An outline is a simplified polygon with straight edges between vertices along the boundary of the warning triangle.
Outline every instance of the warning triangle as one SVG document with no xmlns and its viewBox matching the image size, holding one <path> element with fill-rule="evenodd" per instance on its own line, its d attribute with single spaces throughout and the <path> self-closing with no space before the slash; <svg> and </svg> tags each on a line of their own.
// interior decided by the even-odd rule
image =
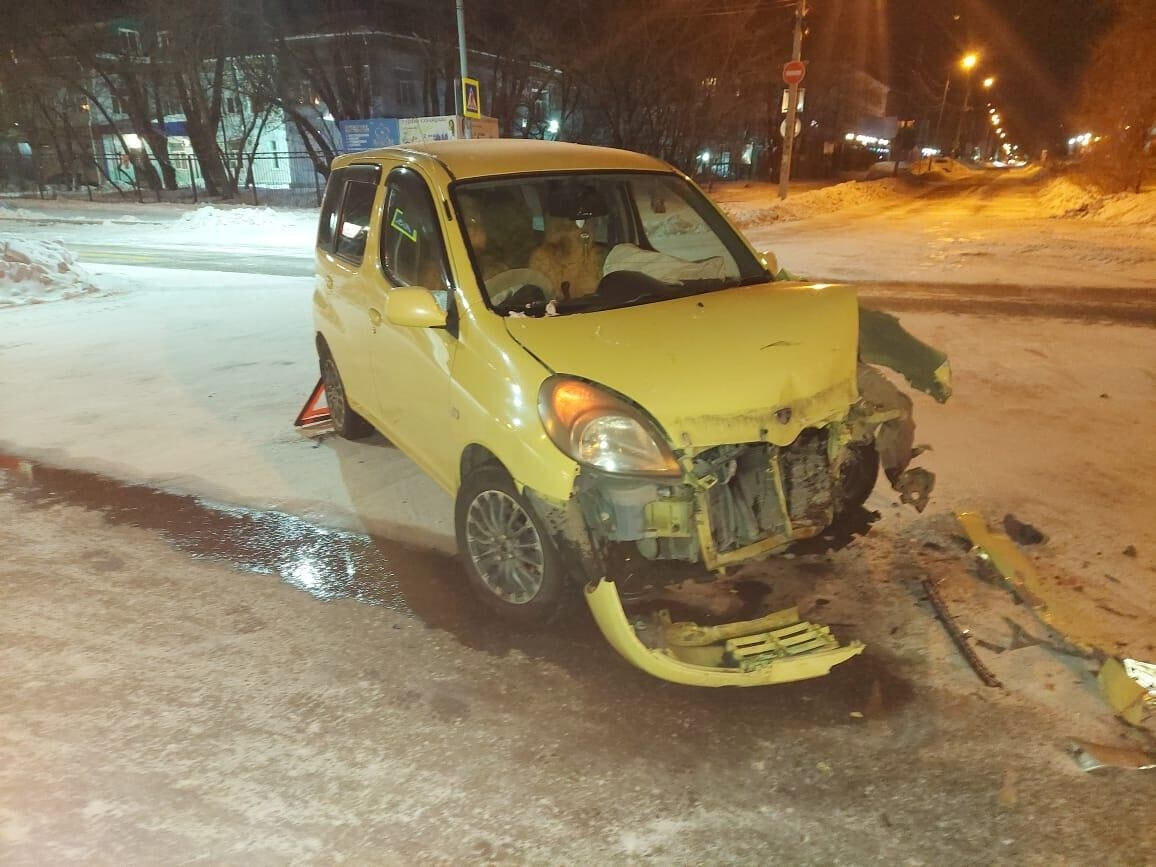
<svg viewBox="0 0 1156 867">
<path fill-rule="evenodd" d="M 479 114 L 478 97 L 477 90 L 473 88 L 469 88 L 467 91 L 467 111 L 472 114 Z"/>
<path fill-rule="evenodd" d="M 323 381 L 319 379 L 311 394 L 294 421 L 294 427 L 303 427 L 317 425 L 331 420 L 330 412 L 326 402 Z"/>
</svg>

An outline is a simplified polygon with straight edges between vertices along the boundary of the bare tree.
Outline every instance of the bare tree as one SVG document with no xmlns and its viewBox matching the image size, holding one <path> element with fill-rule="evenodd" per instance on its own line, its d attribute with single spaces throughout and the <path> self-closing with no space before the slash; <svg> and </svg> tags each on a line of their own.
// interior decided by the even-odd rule
<svg viewBox="0 0 1156 867">
<path fill-rule="evenodd" d="M 1097 43 L 1085 72 L 1080 103 L 1079 121 L 1101 138 L 1090 148 L 1086 164 L 1093 179 L 1110 191 L 1133 190 L 1140 192 L 1147 163 L 1150 131 L 1156 123 L 1156 22 L 1150 0 L 1117 0 L 1116 19 Z"/>
</svg>

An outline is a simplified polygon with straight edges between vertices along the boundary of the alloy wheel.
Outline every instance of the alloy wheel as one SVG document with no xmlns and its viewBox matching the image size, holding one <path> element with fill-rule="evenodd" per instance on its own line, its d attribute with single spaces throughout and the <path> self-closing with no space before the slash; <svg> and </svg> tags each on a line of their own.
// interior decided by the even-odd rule
<svg viewBox="0 0 1156 867">
<path fill-rule="evenodd" d="M 503 491 L 487 490 L 477 495 L 468 508 L 466 519 L 466 539 L 471 559 L 485 586 L 502 600 L 514 604 L 523 604 L 532 600 L 542 589 L 545 563 L 542 540 L 533 521 L 519 502 Z"/>
</svg>

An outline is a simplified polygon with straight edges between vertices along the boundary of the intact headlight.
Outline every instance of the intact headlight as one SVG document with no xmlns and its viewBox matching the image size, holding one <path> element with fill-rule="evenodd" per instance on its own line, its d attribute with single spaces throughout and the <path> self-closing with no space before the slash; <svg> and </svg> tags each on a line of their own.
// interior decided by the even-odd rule
<svg viewBox="0 0 1156 867">
<path fill-rule="evenodd" d="M 544 382 L 539 392 L 539 413 L 547 433 L 558 448 L 577 462 L 614 473 L 674 476 L 681 475 L 681 470 L 670 448 L 656 425 L 630 404 L 605 390 L 584 381 L 555 375 Z"/>
</svg>

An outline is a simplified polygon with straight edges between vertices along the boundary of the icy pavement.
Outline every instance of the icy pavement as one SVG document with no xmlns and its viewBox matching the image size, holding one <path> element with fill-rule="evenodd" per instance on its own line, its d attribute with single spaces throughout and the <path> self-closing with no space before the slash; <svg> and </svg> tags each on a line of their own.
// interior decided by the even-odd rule
<svg viewBox="0 0 1156 867">
<path fill-rule="evenodd" d="M 5 336 L 0 343 L 0 405 L 18 406 L 35 394 L 35 412 L 9 414 L 0 441 L 8 452 L 257 508 L 277 508 L 336 528 L 357 530 L 453 552 L 451 498 L 380 436 L 365 443 L 302 438 L 290 425 L 317 378 L 310 314 L 311 279 L 252 275 L 128 267 L 92 266 L 115 296 L 4 310 Z M 947 511 L 968 506 L 1016 512 L 1042 527 L 1053 539 L 1045 554 L 1058 575 L 1087 577 L 1109 609 L 1148 598 L 1156 546 L 1147 481 L 1156 477 L 1156 457 L 1148 446 L 1156 395 L 1156 343 L 1149 328 L 1073 321 L 910 312 L 902 320 L 914 333 L 949 352 L 956 380 L 956 395 L 943 407 L 925 399 L 917 407 L 917 440 L 934 446 L 927 465 L 940 476 L 931 509 Z M 1149 620 L 1114 619 L 1098 610 L 1098 620 L 1124 637 Z M 872 503 L 892 519 L 893 493 L 881 484 Z M 1120 553 L 1130 544 L 1142 553 L 1138 559 Z"/>
<path fill-rule="evenodd" d="M 318 515 L 334 525 L 372 528 L 386 534 L 402 526 L 417 543 L 452 547 L 448 496 L 380 437 L 361 447 L 342 441 L 317 444 L 295 433 L 291 423 L 318 378 L 310 305 L 313 281 L 306 278 L 118 266 L 91 266 L 98 279 L 115 293 L 113 297 L 3 311 L 5 330 L 0 342 L 0 400 L 35 394 L 36 410 L 4 423 L 0 441 L 56 463 L 102 470 L 114 476 L 194 491 L 227 502 L 285 509 L 308 517 Z"/>
<path fill-rule="evenodd" d="M 550 631 L 528 632 L 495 625 L 472 599 L 453 560 L 402 553 L 369 537 L 336 538 L 319 553 L 309 530 L 271 516 L 232 513 L 79 475 L 8 462 L 0 472 L 0 601 L 5 623 L 0 657 L 0 860 L 7 864 L 342 861 L 397 862 L 762 863 L 769 852 L 802 864 L 971 864 L 1150 863 L 1156 856 L 1150 773 L 1083 775 L 1062 750 L 1074 728 L 1087 737 L 1090 723 L 975 684 L 905 582 L 903 570 L 927 557 L 926 549 L 896 545 L 891 567 L 856 549 L 800 559 L 787 587 L 806 581 L 808 606 L 875 641 L 864 656 L 818 680 L 750 691 L 676 688 L 627 667 L 583 618 Z M 337 568 L 346 549 L 358 552 L 348 563 L 404 595 L 405 608 L 350 594 L 320 603 L 309 583 L 312 568 Z M 1029 647 L 1006 656 L 1063 694 L 1076 673 L 1043 668 Z M 277 540 L 279 550 L 255 555 L 245 547 L 244 523 Z M 940 552 L 939 576 L 960 565 Z"/>
<path fill-rule="evenodd" d="M 227 257 L 207 238 L 165 255 L 168 228 L 29 224 L 28 230 L 123 245 L 121 256 L 169 256 L 169 265 L 216 257 L 226 270 L 87 265 L 109 295 L 0 310 L 0 405 L 8 407 L 0 438 L 0 608 L 4 613 L 0 700 L 0 862 L 166 861 L 189 852 L 211 860 L 573 861 L 764 861 L 768 851 L 806 863 L 1088 863 L 1156 860 L 1152 775 L 1084 776 L 1062 750 L 1069 735 L 1111 743 L 1126 736 L 1097 694 L 1089 665 L 1040 645 L 1012 646 L 1012 627 L 1034 630 L 1026 609 L 981 579 L 959 542 L 951 511 L 974 507 L 996 522 L 1010 511 L 1050 536 L 1030 552 L 1054 602 L 1079 616 L 1086 638 L 1153 659 L 1156 530 L 1150 518 L 1156 350 L 1152 329 L 1080 318 L 1085 292 L 1072 292 L 1059 320 L 1048 306 L 996 316 L 936 311 L 943 297 L 909 295 L 904 325 L 951 354 L 957 392 L 943 407 L 917 395 L 917 440 L 935 448 L 924 459 L 940 482 L 924 515 L 901 508 L 883 483 L 866 504 L 879 515 L 864 538 L 746 567 L 733 576 L 868 644 L 868 652 L 822 680 L 750 692 L 677 689 L 628 668 L 581 617 L 553 632 L 523 633 L 492 623 L 471 600 L 454 559 L 450 499 L 385 440 L 304 439 L 290 425 L 317 376 L 310 315 L 311 276 L 240 273 L 271 261 L 234 242 Z M 1009 690 L 982 688 L 922 603 L 921 580 L 931 579 Z M 899 220 L 978 209 L 972 231 L 996 219 L 990 200 L 1035 195 L 1011 186 L 889 203 Z M 851 249 L 881 227 L 869 208 L 760 229 L 804 237 L 825 219 L 875 227 L 845 236 Z M 1099 230 L 1091 221 L 1039 221 L 1071 233 Z M 308 273 L 308 253 L 294 240 L 283 256 Z"/>
</svg>

